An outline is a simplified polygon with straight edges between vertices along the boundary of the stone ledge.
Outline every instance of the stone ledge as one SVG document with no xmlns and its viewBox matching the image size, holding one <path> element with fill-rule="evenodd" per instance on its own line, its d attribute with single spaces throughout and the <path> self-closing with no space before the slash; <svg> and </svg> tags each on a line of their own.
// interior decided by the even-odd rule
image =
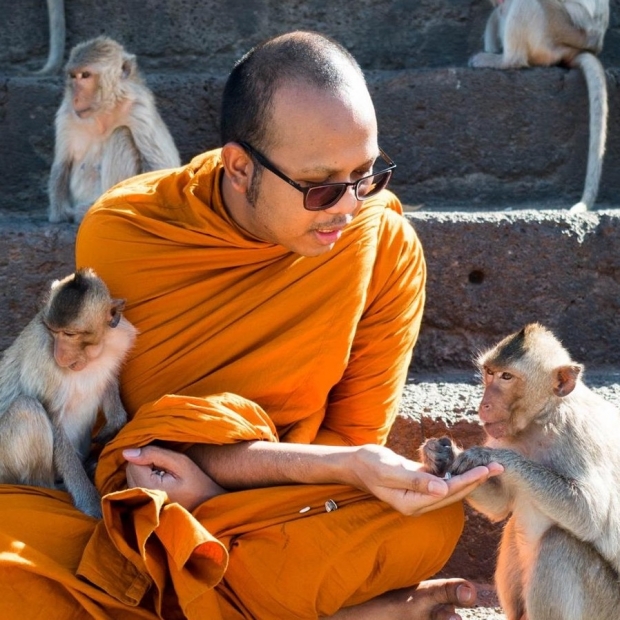
<svg viewBox="0 0 620 620">
<path fill-rule="evenodd" d="M 414 353 L 414 364 L 417 369 L 469 368 L 476 352 L 531 321 L 540 321 L 555 331 L 575 358 L 589 366 L 620 365 L 620 348 L 615 345 L 620 339 L 620 209 L 610 209 L 582 214 L 571 214 L 564 210 L 546 211 L 527 210 L 471 212 L 414 212 L 406 214 L 423 243 L 428 267 L 427 301 L 420 338 Z M 50 225 L 41 207 L 32 215 L 21 212 L 0 212 L 0 351 L 35 312 L 39 298 L 52 278 L 63 276 L 74 269 L 73 249 L 76 225 Z"/>
<path fill-rule="evenodd" d="M 381 145 L 398 164 L 391 186 L 404 201 L 433 208 L 448 204 L 465 210 L 535 200 L 553 207 L 568 207 L 579 200 L 584 183 L 588 138 L 587 93 L 580 71 L 554 68 L 513 71 L 478 70 L 461 67 L 415 69 L 367 70 L 367 78 L 378 116 Z M 0 168 L 4 173 L 0 186 L 3 205 L 19 211 L 33 204 L 47 205 L 46 187 L 53 156 L 53 119 L 62 97 L 62 78 L 0 74 Z M 199 72 L 161 71 L 145 73 L 146 81 L 155 93 L 159 109 L 176 142 L 184 163 L 201 151 L 219 146 L 219 107 L 226 72 L 213 69 Z M 620 68 L 607 69 L 609 96 L 609 131 L 599 198 L 601 205 L 616 200 L 620 186 Z"/>
<path fill-rule="evenodd" d="M 594 367 L 620 364 L 620 350 L 616 344 L 620 338 L 620 209 L 609 209 L 580 214 L 569 213 L 565 210 L 520 210 L 496 212 L 415 212 L 407 215 L 422 241 L 428 266 L 427 302 L 420 338 L 414 354 L 415 366 L 420 369 L 470 367 L 472 357 L 481 349 L 493 344 L 506 334 L 534 321 L 541 322 L 554 331 L 575 358 Z"/>
</svg>

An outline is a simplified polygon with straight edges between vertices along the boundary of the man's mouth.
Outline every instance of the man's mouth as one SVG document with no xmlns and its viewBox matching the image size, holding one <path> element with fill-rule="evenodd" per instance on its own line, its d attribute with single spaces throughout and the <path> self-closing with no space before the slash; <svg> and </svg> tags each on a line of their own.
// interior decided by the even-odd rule
<svg viewBox="0 0 620 620">
<path fill-rule="evenodd" d="M 330 245 L 336 242 L 340 237 L 342 233 L 344 227 L 328 227 L 324 228 L 316 228 L 315 231 L 317 238 L 318 236 L 319 241 L 325 244 Z"/>
</svg>

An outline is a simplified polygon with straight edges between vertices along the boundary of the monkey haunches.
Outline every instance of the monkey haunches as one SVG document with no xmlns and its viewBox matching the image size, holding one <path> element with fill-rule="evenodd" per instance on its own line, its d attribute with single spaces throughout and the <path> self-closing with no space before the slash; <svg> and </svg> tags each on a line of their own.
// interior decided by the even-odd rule
<svg viewBox="0 0 620 620">
<path fill-rule="evenodd" d="M 590 133 L 586 177 L 581 200 L 570 209 L 576 212 L 586 211 L 594 205 L 598 192 L 606 143 L 608 110 L 606 77 L 604 70 L 596 55 L 602 51 L 604 38 L 609 22 L 609 0 L 490 0 L 494 8 L 487 22 L 484 37 L 484 51 L 474 55 L 469 62 L 471 67 L 502 69 L 513 69 L 534 66 L 549 66 L 561 64 L 581 69 L 585 78 L 589 95 Z"/>
<path fill-rule="evenodd" d="M 509 620 L 608 620 L 620 617 L 620 495 L 617 484 L 620 474 L 620 412 L 585 386 L 581 379 L 582 366 L 574 362 L 553 334 L 538 324 L 532 324 L 503 340 L 478 359 L 485 387 L 478 413 L 488 437 L 485 445 L 461 451 L 448 438 L 430 439 L 421 447 L 421 457 L 428 471 L 437 475 L 462 473 L 476 466 L 497 462 L 504 466 L 504 472 L 475 490 L 467 498 L 473 507 L 495 522 L 509 517 L 503 532 L 495 576 L 499 598 Z"/>
<path fill-rule="evenodd" d="M 94 470 L 94 464 L 88 462 L 93 428 L 100 408 L 105 416 L 105 424 L 93 440 L 99 443 L 108 442 L 126 422 L 127 416 L 119 395 L 118 376 L 122 362 L 135 340 L 137 331 L 122 315 L 124 300 L 112 299 L 105 284 L 91 269 L 84 269 L 53 283 L 44 306 L 0 358 L 0 483 L 33 485 L 54 488 L 58 479 L 71 495 L 77 508 L 92 516 L 101 517 L 100 498 L 86 470 Z"/>
<path fill-rule="evenodd" d="M 121 45 L 107 37 L 99 37 L 74 46 L 66 66 L 66 80 L 64 96 L 56 115 L 55 126 L 55 152 L 49 180 L 49 222 L 71 221 L 80 222 L 88 208 L 108 189 L 120 182 L 138 174 L 159 169 L 178 167 L 181 162 L 173 138 L 157 110 L 153 94 L 140 77 L 135 56 L 126 52 Z"/>
</svg>

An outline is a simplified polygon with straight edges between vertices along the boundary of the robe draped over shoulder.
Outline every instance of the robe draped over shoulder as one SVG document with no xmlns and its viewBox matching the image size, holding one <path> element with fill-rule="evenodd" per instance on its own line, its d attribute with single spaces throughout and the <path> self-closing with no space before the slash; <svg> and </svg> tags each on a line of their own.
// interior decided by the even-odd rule
<svg viewBox="0 0 620 620">
<path fill-rule="evenodd" d="M 71 618 L 307 619 L 331 615 L 343 606 L 360 603 L 390 589 L 411 586 L 442 568 L 458 540 L 464 520 L 460 503 L 415 518 L 403 516 L 372 496 L 344 485 L 292 485 L 232 492 L 211 498 L 190 513 L 158 491 L 126 487 L 124 450 L 159 442 L 182 451 L 194 443 L 224 444 L 245 441 L 273 441 L 351 445 L 385 442 L 397 411 L 424 305 L 425 265 L 421 246 L 396 197 L 387 190 L 367 201 L 331 251 L 317 257 L 304 257 L 252 237 L 236 225 L 224 208 L 220 188 L 222 173 L 219 150 L 200 155 L 185 167 L 133 177 L 107 192 L 85 216 L 76 241 L 76 266 L 95 268 L 115 297 L 126 298 L 126 316 L 140 331 L 123 371 L 120 389 L 131 420 L 102 451 L 95 482 L 103 495 L 103 519 L 98 522 L 75 511 L 65 493 L 0 484 L 0 510 L 9 516 L 0 527 L 2 577 L 33 588 L 45 606 Z M 4 617 L 25 620 L 39 616 L 25 613 L 20 589 L 0 587 Z"/>
<path fill-rule="evenodd" d="M 305 257 L 253 238 L 236 225 L 223 206 L 220 185 L 223 171 L 218 150 L 203 154 L 178 171 L 155 172 L 126 181 L 107 193 L 85 217 L 76 240 L 77 267 L 92 266 L 107 283 L 113 295 L 127 299 L 126 315 L 140 331 L 137 343 L 123 371 L 122 394 L 130 413 L 166 394 L 206 397 L 223 392 L 235 393 L 259 405 L 271 418 L 281 441 L 333 443 L 344 445 L 384 443 L 395 416 L 421 319 L 424 301 L 425 269 L 422 249 L 411 225 L 403 217 L 400 202 L 388 190 L 367 201 L 331 251 L 317 257 Z"/>
</svg>

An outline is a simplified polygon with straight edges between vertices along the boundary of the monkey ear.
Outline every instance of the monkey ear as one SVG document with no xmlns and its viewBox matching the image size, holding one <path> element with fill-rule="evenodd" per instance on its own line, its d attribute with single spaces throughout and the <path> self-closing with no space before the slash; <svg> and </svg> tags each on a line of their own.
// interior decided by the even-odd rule
<svg viewBox="0 0 620 620">
<path fill-rule="evenodd" d="M 582 371 L 582 366 L 578 364 L 571 364 L 573 365 L 562 366 L 555 369 L 555 383 L 553 389 L 555 396 L 564 397 L 571 393 L 574 389 Z"/>
<path fill-rule="evenodd" d="M 112 328 L 117 327 L 122 317 L 122 312 L 125 306 L 125 299 L 113 299 L 111 304 L 110 313 L 111 317 L 108 322 L 108 326 Z"/>
<path fill-rule="evenodd" d="M 123 58 L 122 71 L 122 78 L 126 79 L 135 75 L 137 68 L 136 56 L 132 54 L 124 54 Z"/>
</svg>

